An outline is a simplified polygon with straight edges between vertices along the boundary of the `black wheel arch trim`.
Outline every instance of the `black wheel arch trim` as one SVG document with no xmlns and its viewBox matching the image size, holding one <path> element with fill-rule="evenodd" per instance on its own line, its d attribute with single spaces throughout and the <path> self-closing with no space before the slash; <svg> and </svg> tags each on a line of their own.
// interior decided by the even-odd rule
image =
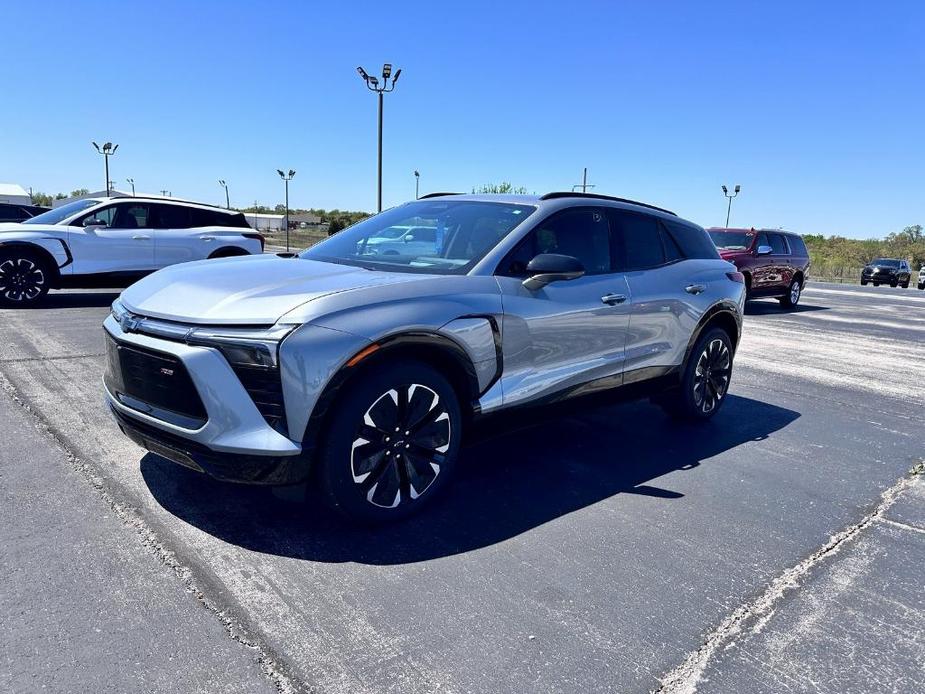
<svg viewBox="0 0 925 694">
<path fill-rule="evenodd" d="M 0 250 L 10 248 L 21 248 L 40 256 L 46 263 L 51 274 L 49 286 L 53 288 L 58 288 L 60 281 L 60 269 L 71 263 L 73 259 L 69 251 L 63 241 L 61 242 L 65 249 L 66 255 L 68 259 L 63 265 L 58 266 L 57 262 L 53 255 L 45 248 L 29 241 L 14 240 L 12 241 L 0 241 Z"/>
<path fill-rule="evenodd" d="M 692 334 L 685 351 L 685 355 L 682 365 L 687 364 L 689 358 L 698 339 L 699 339 L 705 328 L 715 322 L 716 318 L 724 315 L 734 320 L 736 327 L 736 335 L 732 345 L 734 354 L 741 338 L 742 328 L 742 317 L 737 305 L 731 301 L 725 300 L 710 307 L 701 318 Z"/>
</svg>

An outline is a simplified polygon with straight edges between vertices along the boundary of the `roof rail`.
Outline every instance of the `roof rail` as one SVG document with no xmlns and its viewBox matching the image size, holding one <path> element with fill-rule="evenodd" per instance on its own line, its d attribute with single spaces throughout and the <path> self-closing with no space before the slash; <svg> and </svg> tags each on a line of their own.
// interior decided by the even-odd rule
<svg viewBox="0 0 925 694">
<path fill-rule="evenodd" d="M 462 195 L 465 193 L 453 192 L 432 192 L 421 196 L 416 199 L 426 199 L 435 197 L 448 196 L 458 195 Z"/>
<path fill-rule="evenodd" d="M 595 193 L 563 192 L 550 192 L 540 197 L 540 200 L 546 200 L 575 197 L 582 198 L 608 200 L 635 205 L 655 210 L 675 216 L 678 215 L 672 211 L 646 203 L 618 197 Z"/>
</svg>

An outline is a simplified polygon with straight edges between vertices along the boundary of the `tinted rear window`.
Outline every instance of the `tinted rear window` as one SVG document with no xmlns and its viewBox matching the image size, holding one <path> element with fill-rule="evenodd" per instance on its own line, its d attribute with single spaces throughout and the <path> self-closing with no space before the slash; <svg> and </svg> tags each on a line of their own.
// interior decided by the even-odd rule
<svg viewBox="0 0 925 694">
<path fill-rule="evenodd" d="M 617 245 L 622 247 L 622 254 L 624 261 L 624 268 L 629 271 L 646 269 L 663 265 L 666 261 L 664 249 L 659 228 L 658 220 L 650 216 L 617 210 L 613 210 L 614 230 L 621 243 Z"/>
<path fill-rule="evenodd" d="M 808 256 L 808 251 L 802 238 L 798 236 L 789 236 L 788 239 L 791 249 L 792 254 L 798 256 Z"/>
</svg>

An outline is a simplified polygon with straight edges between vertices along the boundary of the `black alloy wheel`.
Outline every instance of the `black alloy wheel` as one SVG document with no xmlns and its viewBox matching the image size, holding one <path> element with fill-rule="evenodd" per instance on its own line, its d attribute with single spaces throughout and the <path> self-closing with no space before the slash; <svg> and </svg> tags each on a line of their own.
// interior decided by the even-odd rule
<svg viewBox="0 0 925 694">
<path fill-rule="evenodd" d="M 8 306 L 21 306 L 34 305 L 43 298 L 49 289 L 48 274 L 42 262 L 29 254 L 17 252 L 8 252 L 0 255 L 0 302 Z"/>
</svg>

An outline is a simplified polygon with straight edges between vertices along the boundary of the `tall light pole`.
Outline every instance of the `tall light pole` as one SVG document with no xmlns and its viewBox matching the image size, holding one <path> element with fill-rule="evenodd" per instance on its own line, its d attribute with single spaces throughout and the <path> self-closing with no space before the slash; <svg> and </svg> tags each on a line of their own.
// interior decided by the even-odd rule
<svg viewBox="0 0 925 694">
<path fill-rule="evenodd" d="M 110 184 L 108 160 L 110 156 L 114 155 L 119 145 L 118 144 L 114 145 L 110 142 L 106 142 L 101 147 L 96 142 L 92 142 L 93 147 L 94 146 L 98 153 L 104 156 L 105 166 L 105 177 L 107 198 L 110 194 L 111 187 Z"/>
<path fill-rule="evenodd" d="M 364 80 L 368 89 L 377 93 L 378 97 L 378 186 L 377 207 L 378 211 L 382 212 L 382 153 L 383 131 L 383 94 L 393 91 L 401 73 L 399 68 L 392 77 L 392 64 L 384 63 L 382 73 L 382 84 L 378 78 L 367 74 L 363 67 L 358 67 L 357 71 Z"/>
<path fill-rule="evenodd" d="M 729 226 L 729 222 L 730 218 L 731 208 L 732 199 L 738 195 L 742 186 L 736 184 L 734 188 L 734 192 L 730 195 L 727 188 L 725 185 L 722 185 L 722 189 L 724 196 L 728 199 L 726 225 L 727 229 Z"/>
<path fill-rule="evenodd" d="M 289 182 L 294 176 L 296 172 L 290 169 L 287 174 L 278 169 L 278 173 L 285 183 L 285 214 L 286 236 L 286 249 L 288 253 L 290 249 L 289 238 L 289 217 L 288 194 L 288 186 Z"/>
<path fill-rule="evenodd" d="M 419 199 L 419 186 L 420 174 L 418 170 L 414 170 L 415 182 L 415 200 Z"/>
<path fill-rule="evenodd" d="M 135 183 L 133 179 L 134 178 L 128 178 L 127 177 L 126 182 L 130 183 L 132 191 L 132 195 L 134 198 L 135 194 Z"/>
<path fill-rule="evenodd" d="M 219 180 L 220 185 L 224 188 L 226 197 L 226 208 L 230 210 L 230 202 L 229 191 L 228 186 L 225 180 Z"/>
</svg>

